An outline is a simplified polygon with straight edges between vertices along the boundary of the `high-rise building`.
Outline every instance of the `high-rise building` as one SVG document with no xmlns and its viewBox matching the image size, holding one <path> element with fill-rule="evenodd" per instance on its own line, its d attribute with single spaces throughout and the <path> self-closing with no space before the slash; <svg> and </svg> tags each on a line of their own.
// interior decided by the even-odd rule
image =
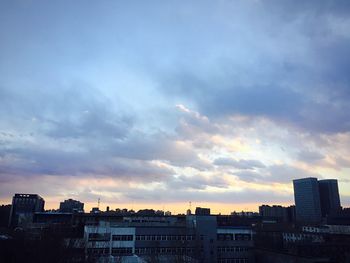
<svg viewBox="0 0 350 263">
<path fill-rule="evenodd" d="M 77 212 L 84 212 L 84 203 L 81 202 L 76 200 L 70 199 L 60 202 L 60 206 L 59 211 L 62 212 L 70 213 Z"/>
<path fill-rule="evenodd" d="M 316 223 L 321 221 L 321 209 L 319 189 L 317 178 L 305 178 L 293 180 L 294 191 L 294 195 L 296 208 L 296 220 L 300 222 L 305 222 Z"/>
<path fill-rule="evenodd" d="M 336 179 L 328 179 L 324 180 L 318 180 L 319 186 L 320 200 L 321 204 L 321 208 L 322 216 L 325 217 L 329 215 L 334 214 L 340 211 L 341 209 L 340 198 L 339 196 L 338 183 Z"/>
<path fill-rule="evenodd" d="M 11 227 L 21 226 L 25 226 L 27 224 L 32 222 L 34 213 L 37 212 L 44 212 L 44 206 L 45 202 L 43 198 L 36 194 L 15 194 L 13 197 L 9 223 Z"/>
</svg>

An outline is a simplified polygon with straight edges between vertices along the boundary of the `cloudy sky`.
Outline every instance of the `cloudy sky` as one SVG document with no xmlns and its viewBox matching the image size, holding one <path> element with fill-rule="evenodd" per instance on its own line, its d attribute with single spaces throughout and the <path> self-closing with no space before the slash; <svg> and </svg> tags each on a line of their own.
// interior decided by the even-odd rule
<svg viewBox="0 0 350 263">
<path fill-rule="evenodd" d="M 87 207 L 96 206 L 99 197 L 103 206 L 135 208 L 148 207 L 183 213 L 191 204 L 211 207 L 213 211 L 226 213 L 243 209 L 256 210 L 259 204 L 293 204 L 292 179 L 311 176 L 338 179 L 342 205 L 350 206 L 350 4 L 348 0 L 330 1 L 261 0 L 135 1 L 78 1 L 2 0 L 0 7 L 0 203 L 9 203 L 14 192 L 39 193 L 47 202 L 46 208 L 57 208 L 60 200 L 72 198 L 85 202 Z"/>
</svg>

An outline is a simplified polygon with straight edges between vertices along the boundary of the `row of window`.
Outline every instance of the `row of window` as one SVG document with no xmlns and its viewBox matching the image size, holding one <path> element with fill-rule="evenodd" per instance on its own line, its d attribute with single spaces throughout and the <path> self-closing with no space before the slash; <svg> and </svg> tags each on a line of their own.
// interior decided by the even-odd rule
<svg viewBox="0 0 350 263">
<path fill-rule="evenodd" d="M 90 233 L 88 237 L 89 237 L 89 241 L 109 241 L 110 239 L 110 233 Z M 112 235 L 112 240 L 115 241 L 133 241 L 133 235 Z"/>
<path fill-rule="evenodd" d="M 115 241 L 133 241 L 134 236 L 132 235 L 112 235 L 112 240 Z"/>
<path fill-rule="evenodd" d="M 251 240 L 251 235 L 249 234 L 217 234 L 217 240 L 221 241 L 244 240 Z"/>
<path fill-rule="evenodd" d="M 122 247 L 118 248 L 112 248 L 112 254 L 113 256 L 122 255 L 131 255 L 132 253 L 132 247 Z"/>
<path fill-rule="evenodd" d="M 109 241 L 110 239 L 110 233 L 89 233 L 88 237 L 89 241 Z"/>
<path fill-rule="evenodd" d="M 142 248 L 135 248 L 135 254 L 141 255 L 144 254 L 148 255 L 151 254 L 175 254 L 173 255 L 180 254 L 193 254 L 195 250 L 195 248 L 191 247 L 156 247 L 158 248 L 152 247 L 144 247 Z"/>
<path fill-rule="evenodd" d="M 249 262 L 247 258 L 226 258 L 222 259 L 218 259 L 218 263 L 247 263 Z"/>
<path fill-rule="evenodd" d="M 36 199 L 32 199 L 22 198 L 16 198 L 14 201 L 15 204 L 22 203 L 34 203 L 39 200 Z"/>
<path fill-rule="evenodd" d="M 88 248 L 87 251 L 88 254 L 99 255 L 104 255 L 109 254 L 109 248 Z"/>
<path fill-rule="evenodd" d="M 132 247 L 122 247 L 118 248 L 112 248 L 112 255 L 116 256 L 117 255 L 131 255 L 132 253 Z M 88 248 L 87 251 L 88 254 L 99 255 L 107 255 L 110 253 L 110 249 L 108 248 Z"/>
<path fill-rule="evenodd" d="M 139 241 L 192 241 L 196 239 L 196 235 L 136 235 L 136 240 Z M 217 241 L 224 241 L 243 240 L 247 241 L 252 239 L 250 234 L 217 234 Z M 88 237 L 89 237 L 89 241 L 110 241 L 110 233 L 90 233 Z M 112 235 L 112 241 L 133 241 L 134 237 L 133 235 Z"/>
<path fill-rule="evenodd" d="M 136 240 L 140 240 L 153 241 L 157 240 L 158 241 L 183 241 L 187 240 L 188 241 L 192 241 L 196 239 L 195 235 L 136 235 Z"/>
<path fill-rule="evenodd" d="M 233 252 L 240 252 L 247 251 L 250 249 L 247 247 L 231 246 L 227 247 L 217 247 L 217 249 L 218 253 Z"/>
</svg>

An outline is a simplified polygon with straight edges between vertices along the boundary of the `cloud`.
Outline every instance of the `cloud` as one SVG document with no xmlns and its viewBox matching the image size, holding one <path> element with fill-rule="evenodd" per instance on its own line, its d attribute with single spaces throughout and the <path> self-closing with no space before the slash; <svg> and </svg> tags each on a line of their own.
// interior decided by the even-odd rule
<svg viewBox="0 0 350 263">
<path fill-rule="evenodd" d="M 14 89 L 9 86 L 4 88 L 4 93 L 0 100 L 0 112 L 4 119 L 4 122 L 9 122 L 14 127 L 25 125 L 27 130 L 37 133 L 41 133 L 53 138 L 69 138 L 92 137 L 108 137 L 121 138 L 127 135 L 128 131 L 132 128 L 133 120 L 132 116 L 123 111 L 121 108 L 109 107 L 113 103 L 109 99 L 102 94 L 98 90 L 83 82 L 76 82 L 69 86 L 55 85 L 51 88 L 45 88 L 42 83 L 38 88 Z"/>
<path fill-rule="evenodd" d="M 322 178 L 322 176 L 316 173 L 311 173 L 307 171 L 290 165 L 281 164 L 279 165 L 273 165 L 269 166 L 262 170 L 258 171 L 242 171 L 232 172 L 232 174 L 236 176 L 241 180 L 247 182 L 254 182 L 267 184 L 274 183 L 291 184 L 292 180 L 302 178 L 309 177 L 313 177 Z"/>
<path fill-rule="evenodd" d="M 229 186 L 229 182 L 226 180 L 221 176 L 217 174 L 212 174 L 209 176 L 205 176 L 198 174 L 196 174 L 192 176 L 179 176 L 171 180 L 166 182 L 168 188 L 171 189 L 188 189 L 205 190 L 207 187 L 226 188 Z"/>
<path fill-rule="evenodd" d="M 19 180 L 23 183 L 27 177 L 33 180 L 25 185 L 29 189 L 38 189 L 49 195 L 50 191 L 45 188 L 50 181 L 59 184 L 61 195 L 67 183 L 86 181 L 89 186 L 84 186 L 78 190 L 90 200 L 96 197 L 98 191 L 111 199 L 131 195 L 148 200 L 158 200 L 161 194 L 170 194 L 165 200 L 210 200 L 228 202 L 233 199 L 238 202 L 269 197 L 284 200 L 288 199 L 279 189 L 264 191 L 268 185 L 290 189 L 291 179 L 310 176 L 331 176 L 343 180 L 342 189 L 347 189 L 346 176 L 349 164 L 350 98 L 349 84 L 350 6 L 348 1 L 313 0 L 296 3 L 292 0 L 280 1 L 191 1 L 180 4 L 176 0 L 166 3 L 92 3 L 81 5 L 80 1 L 70 3 L 58 2 L 51 6 L 43 1 L 38 4 L 28 4 L 21 2 L 0 2 L 0 33 L 3 37 L 0 50 L 0 179 L 0 191 L 17 188 Z M 114 178 L 107 183 L 118 191 L 99 185 L 96 181 Z M 245 185 L 244 191 L 236 191 L 237 184 Z M 118 189 L 114 183 L 124 181 L 122 189 Z M 155 186 L 162 188 L 157 193 Z"/>
<path fill-rule="evenodd" d="M 298 159 L 302 161 L 307 163 L 310 162 L 320 161 L 320 160 L 324 159 L 324 157 L 321 153 L 312 151 L 304 150 L 305 151 L 300 151 L 298 154 Z"/>
<path fill-rule="evenodd" d="M 190 142 L 178 140 L 176 137 L 163 133 L 153 134 L 149 135 L 142 133 L 136 133 L 123 140 L 113 141 L 108 147 L 108 151 L 115 156 L 144 160 L 160 160 L 165 161 L 172 165 L 182 167 L 193 167 L 201 170 L 210 168 L 211 164 L 199 158 L 197 154 L 192 147 Z"/>
<path fill-rule="evenodd" d="M 99 177 L 108 176 L 123 179 L 130 182 L 135 181 L 147 182 L 148 181 L 164 181 L 175 173 L 170 167 L 160 166 L 148 161 L 132 159 L 116 158 L 104 155 L 97 158 L 93 153 L 69 152 L 61 151 L 57 149 L 37 148 L 27 148 L 13 149 L 5 154 L 5 157 L 0 160 L 1 165 L 0 172 L 1 176 L 11 175 L 14 176 L 26 176 L 31 177 L 40 175 L 65 176 L 77 176 L 83 177 L 87 175 Z"/>
<path fill-rule="evenodd" d="M 349 168 L 350 166 L 350 160 L 349 158 L 339 157 L 337 158 L 336 159 L 336 163 L 337 167 L 345 167 Z"/>
<path fill-rule="evenodd" d="M 264 168 L 265 166 L 263 163 L 258 160 L 246 160 L 242 159 L 237 161 L 237 160 L 230 158 L 219 158 L 214 160 L 214 164 L 220 166 L 232 166 L 233 168 L 240 169 L 246 169 L 251 170 L 257 168 Z"/>
<path fill-rule="evenodd" d="M 209 55 L 197 63 L 191 61 L 179 68 L 165 69 L 162 75 L 160 89 L 165 95 L 177 96 L 197 107 L 198 111 L 210 118 L 224 118 L 234 114 L 265 117 L 277 121 L 282 125 L 289 124 L 304 130 L 317 133 L 331 133 L 344 132 L 350 130 L 350 119 L 346 114 L 350 109 L 348 104 L 350 79 L 346 73 L 350 66 L 346 58 L 349 51 L 346 47 L 350 45 L 349 30 L 344 30 L 340 36 L 337 28 L 349 28 L 350 22 L 349 15 L 338 7 L 343 5 L 345 10 L 349 8 L 347 3 L 334 4 L 329 1 L 314 2 L 297 5 L 289 0 L 282 3 L 239 3 L 231 4 L 226 2 L 220 11 L 226 26 L 215 39 L 221 39 L 221 46 L 213 40 L 208 42 L 208 46 L 217 52 L 206 51 Z M 238 10 L 245 10 L 247 15 L 237 14 L 236 18 L 229 19 L 224 15 Z M 222 37 L 222 31 L 229 33 L 230 37 Z M 213 23 L 220 23 L 214 19 Z M 236 35 L 240 36 L 238 41 Z"/>
<path fill-rule="evenodd" d="M 190 200 L 193 202 L 217 202 L 225 204 L 229 203 L 230 204 L 254 203 L 259 202 L 259 203 L 274 202 L 292 202 L 292 195 L 277 191 L 275 192 L 268 190 L 260 190 L 244 189 L 241 191 L 233 191 L 231 190 L 223 192 L 213 192 L 199 191 L 175 189 L 174 188 L 165 190 L 153 191 L 148 190 L 132 191 L 125 193 L 125 197 L 129 199 L 136 200 L 139 202 L 145 202 L 153 200 L 158 200 L 162 202 L 187 202 Z"/>
</svg>

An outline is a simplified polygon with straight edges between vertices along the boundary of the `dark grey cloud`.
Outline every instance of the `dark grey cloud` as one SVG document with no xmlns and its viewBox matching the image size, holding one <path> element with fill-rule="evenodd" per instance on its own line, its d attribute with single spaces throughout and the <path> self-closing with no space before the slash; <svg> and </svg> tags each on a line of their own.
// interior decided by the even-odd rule
<svg viewBox="0 0 350 263">
<path fill-rule="evenodd" d="M 47 87 L 48 83 L 42 84 L 36 88 L 25 87 L 21 88 L 3 87 L 0 99 L 0 113 L 4 120 L 16 125 L 30 124 L 29 129 L 45 134 L 53 138 L 106 137 L 110 137 L 121 138 L 127 135 L 133 124 L 133 120 L 132 116 L 124 111 L 122 107 L 115 107 L 112 101 L 96 89 L 83 82 L 76 82 L 68 86 L 51 84 L 51 87 Z"/>
<path fill-rule="evenodd" d="M 350 130 L 350 120 L 346 112 L 350 111 L 350 105 L 343 103 L 350 97 L 342 91 L 342 97 L 335 97 L 328 94 L 328 90 L 323 88 L 313 91 L 328 99 L 324 101 L 317 101 L 313 94 L 303 91 L 297 91 L 292 87 L 286 87 L 273 83 L 269 85 L 261 85 L 258 81 L 254 84 L 248 86 L 231 84 L 232 85 L 222 84 L 228 82 L 235 83 L 234 76 L 230 75 L 221 77 L 219 82 L 215 76 L 212 80 L 198 79 L 194 79 L 198 77 L 187 73 L 173 75 L 171 80 L 166 80 L 167 92 L 169 92 L 169 86 L 175 88 L 171 91 L 176 94 L 180 94 L 185 98 L 190 99 L 198 105 L 199 111 L 213 118 L 218 118 L 234 114 L 241 114 L 251 116 L 260 116 L 269 118 L 283 124 L 290 123 L 300 128 L 307 130 L 321 132 L 342 132 Z M 320 79 L 315 83 L 310 85 L 324 85 L 325 81 Z M 328 89 L 336 88 L 331 80 L 328 80 Z M 335 67 L 344 68 L 339 65 Z M 348 81 L 344 86 L 350 84 Z M 180 84 L 177 83 L 181 80 Z"/>
<path fill-rule="evenodd" d="M 231 32 L 234 37 L 223 39 L 223 47 L 231 44 L 232 48 L 225 52 L 219 49 L 219 53 L 211 56 L 204 65 L 187 63 L 185 67 L 171 71 L 164 72 L 160 88 L 166 94 L 171 94 L 190 101 L 197 106 L 199 111 L 211 118 L 216 117 L 223 117 L 233 114 L 241 114 L 251 116 L 262 116 L 275 120 L 282 125 L 291 124 L 307 131 L 326 133 L 346 132 L 350 130 L 350 119 L 348 114 L 350 107 L 346 102 L 350 100 L 349 92 L 350 80 L 348 72 L 350 68 L 349 54 L 350 36 L 349 28 L 350 20 L 349 13 L 343 10 L 348 10 L 349 4 L 341 0 L 339 4 L 333 1 L 312 1 L 305 3 L 290 1 L 274 1 L 274 5 L 270 2 L 238 4 L 240 8 L 256 15 L 248 20 L 244 15 L 242 20 L 247 19 L 247 23 L 235 24 L 235 20 L 231 21 Z M 246 54 L 245 58 L 238 54 L 235 48 Z M 236 37 L 240 40 L 238 45 Z M 215 44 L 211 43 L 215 49 Z"/>
<path fill-rule="evenodd" d="M 65 176 L 78 176 L 82 177 L 89 176 L 95 176 L 99 177 L 108 176 L 117 179 L 123 179 L 127 181 L 138 181 L 142 182 L 159 181 L 164 181 L 175 173 L 170 168 L 160 167 L 147 161 L 133 159 L 115 158 L 106 155 L 102 156 L 97 156 L 93 153 L 85 152 L 81 152 L 63 151 L 56 149 L 40 148 L 40 145 L 32 148 L 26 147 L 7 150 L 0 169 L 0 175 L 4 176 L 8 175 L 17 176 L 25 175 L 31 178 L 40 175 Z"/>
</svg>

